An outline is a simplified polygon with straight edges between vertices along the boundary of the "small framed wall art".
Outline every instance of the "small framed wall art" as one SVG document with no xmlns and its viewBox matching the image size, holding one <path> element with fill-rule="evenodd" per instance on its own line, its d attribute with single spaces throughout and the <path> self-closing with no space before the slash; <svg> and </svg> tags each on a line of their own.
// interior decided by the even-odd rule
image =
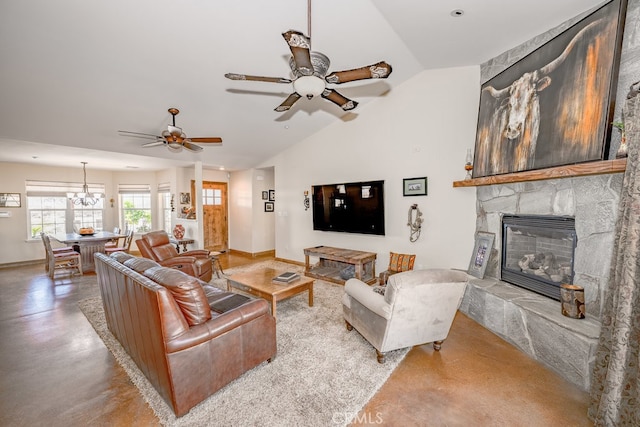
<svg viewBox="0 0 640 427">
<path fill-rule="evenodd" d="M 269 201 L 275 201 L 275 190 L 269 190 Z"/>
<path fill-rule="evenodd" d="M 476 236 L 475 243 L 468 269 L 468 274 L 481 279 L 484 277 L 485 272 L 492 250 L 495 237 L 494 233 L 478 231 Z"/>
<path fill-rule="evenodd" d="M 183 204 L 190 204 L 191 202 L 190 197 L 190 193 L 181 192 L 180 195 L 180 203 Z"/>
<path fill-rule="evenodd" d="M 419 178 L 411 178 L 403 179 L 403 196 L 420 196 L 427 195 L 427 177 L 421 177 Z"/>
<path fill-rule="evenodd" d="M 265 202 L 264 205 L 264 211 L 267 212 L 273 212 L 274 210 L 274 203 L 272 202 Z"/>
<path fill-rule="evenodd" d="M 17 207 L 17 208 L 21 207 L 21 193 L 0 193 L 0 207 Z"/>
<path fill-rule="evenodd" d="M 268 193 L 269 195 L 268 191 L 262 191 L 262 200 L 268 200 Z"/>
</svg>

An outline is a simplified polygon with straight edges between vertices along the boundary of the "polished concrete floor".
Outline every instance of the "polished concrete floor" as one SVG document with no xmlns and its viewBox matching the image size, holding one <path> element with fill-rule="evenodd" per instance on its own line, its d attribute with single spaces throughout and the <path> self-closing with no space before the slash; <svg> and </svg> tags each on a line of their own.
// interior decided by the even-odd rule
<svg viewBox="0 0 640 427">
<path fill-rule="evenodd" d="M 54 281 L 46 276 L 42 265 L 0 268 L 0 426 L 158 426 L 156 418 L 126 374 L 111 355 L 77 306 L 78 300 L 99 295 L 93 274 L 72 277 L 59 274 Z M 439 353 L 428 345 L 413 348 L 387 382 L 358 415 L 355 424 L 398 426 L 591 426 L 587 416 L 588 394 L 579 390 L 462 314 L 458 314 L 449 337 Z M 221 257 L 223 269 L 262 260 L 226 254 Z M 373 348 L 370 358 L 362 363 L 376 363 Z"/>
</svg>

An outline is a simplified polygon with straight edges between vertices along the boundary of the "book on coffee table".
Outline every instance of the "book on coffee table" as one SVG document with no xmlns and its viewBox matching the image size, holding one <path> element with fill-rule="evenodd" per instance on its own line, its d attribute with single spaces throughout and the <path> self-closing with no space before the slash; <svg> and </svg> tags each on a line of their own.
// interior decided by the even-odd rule
<svg viewBox="0 0 640 427">
<path fill-rule="evenodd" d="M 285 272 L 273 278 L 273 281 L 281 283 L 289 283 L 299 278 L 300 277 L 298 273 L 292 272 Z"/>
</svg>

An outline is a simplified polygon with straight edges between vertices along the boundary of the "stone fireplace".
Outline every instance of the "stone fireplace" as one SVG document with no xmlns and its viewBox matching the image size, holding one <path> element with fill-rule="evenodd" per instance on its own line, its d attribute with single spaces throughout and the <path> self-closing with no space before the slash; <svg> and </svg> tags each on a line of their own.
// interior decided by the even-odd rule
<svg viewBox="0 0 640 427">
<path fill-rule="evenodd" d="M 599 335 L 603 295 L 608 282 L 619 196 L 622 186 L 622 173 L 482 186 L 477 187 L 477 231 L 493 232 L 497 236 L 484 279 L 472 279 L 467 289 L 460 310 L 473 319 L 584 390 L 590 387 L 590 374 Z M 503 252 L 502 217 L 509 216 L 551 216 L 571 218 L 575 226 L 575 250 L 573 262 L 573 283 L 584 287 L 587 310 L 586 319 L 575 319 L 562 316 L 559 301 L 512 284 L 503 279 L 501 265 Z"/>
<path fill-rule="evenodd" d="M 475 279 L 470 282 L 460 309 L 475 320 L 582 389 L 589 390 L 591 369 L 599 335 L 604 293 L 608 284 L 612 256 L 619 195 L 622 188 L 623 173 L 608 174 L 482 186 L 476 188 L 476 230 L 495 233 L 496 237 L 493 252 L 483 280 Z M 501 218 L 504 214 L 566 216 L 574 219 L 577 239 L 574 256 L 573 283 L 584 287 L 587 310 L 586 319 L 572 319 L 561 315 L 560 302 L 503 281 L 501 272 L 502 232 Z M 637 30 L 640 18 L 640 1 L 634 0 L 628 3 L 626 29 L 622 49 L 616 100 L 622 100 L 640 73 Z M 481 83 L 488 81 L 543 44 L 552 39 L 588 14 L 586 12 L 481 64 Z M 613 132 L 608 154 L 604 153 L 604 159 L 614 159 L 620 143 L 620 133 Z M 622 117 L 622 101 L 615 104 L 614 118 Z"/>
</svg>

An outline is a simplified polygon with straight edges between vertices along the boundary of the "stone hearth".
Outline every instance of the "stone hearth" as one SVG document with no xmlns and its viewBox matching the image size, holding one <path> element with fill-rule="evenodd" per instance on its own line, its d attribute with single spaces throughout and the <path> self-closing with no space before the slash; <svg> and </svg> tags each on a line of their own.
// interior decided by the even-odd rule
<svg viewBox="0 0 640 427">
<path fill-rule="evenodd" d="M 484 280 L 472 279 L 467 288 L 460 310 L 471 318 L 532 357 L 558 373 L 567 380 L 584 390 L 589 390 L 591 368 L 599 336 L 600 324 L 598 320 L 592 317 L 581 319 L 574 319 L 561 315 L 560 302 L 496 279 L 488 278 Z"/>
<path fill-rule="evenodd" d="M 484 280 L 471 279 L 460 310 L 504 339 L 555 371 L 585 391 L 590 387 L 590 374 L 599 335 L 603 296 L 608 282 L 619 196 L 622 185 L 622 174 L 613 174 L 477 187 L 477 230 L 495 233 L 496 239 Z M 500 280 L 501 218 L 502 214 L 574 216 L 577 238 L 574 269 L 574 283 L 584 287 L 587 310 L 587 319 L 573 319 L 561 315 L 559 302 L 507 283 Z"/>
</svg>

